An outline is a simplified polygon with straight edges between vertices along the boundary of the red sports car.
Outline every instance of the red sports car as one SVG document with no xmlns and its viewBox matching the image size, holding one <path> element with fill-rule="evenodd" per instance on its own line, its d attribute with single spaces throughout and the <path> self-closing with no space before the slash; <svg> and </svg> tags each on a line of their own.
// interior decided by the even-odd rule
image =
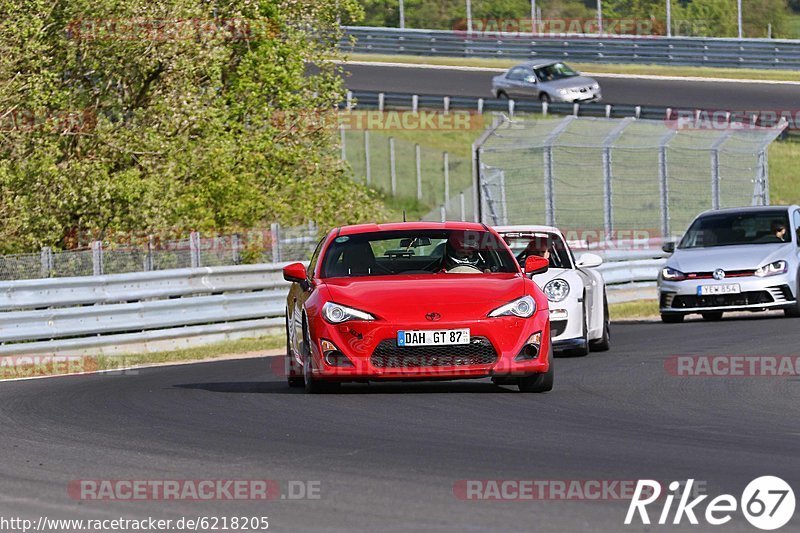
<svg viewBox="0 0 800 533">
<path fill-rule="evenodd" d="M 531 255 L 522 271 L 507 245 L 494 230 L 478 223 L 416 223 L 348 226 L 334 229 L 320 242 L 307 268 L 300 262 L 284 267 L 284 279 L 293 282 L 287 298 L 287 369 L 289 386 L 305 388 L 307 392 L 325 392 L 344 382 L 431 380 L 491 377 L 497 384 L 515 384 L 524 392 L 551 391 L 553 382 L 552 354 L 547 298 L 527 275 L 547 270 L 548 260 Z"/>
</svg>

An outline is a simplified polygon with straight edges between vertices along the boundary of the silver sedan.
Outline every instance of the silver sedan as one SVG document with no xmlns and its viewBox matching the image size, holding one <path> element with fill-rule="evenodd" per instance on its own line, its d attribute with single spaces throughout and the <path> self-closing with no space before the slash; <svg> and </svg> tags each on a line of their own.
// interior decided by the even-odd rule
<svg viewBox="0 0 800 533">
<path fill-rule="evenodd" d="M 513 67 L 503 74 L 494 77 L 492 81 L 492 94 L 497 98 L 524 99 L 538 99 L 544 102 L 597 102 L 601 100 L 601 91 L 598 82 L 592 78 L 581 75 L 562 62 L 545 60 L 524 63 Z"/>
<path fill-rule="evenodd" d="M 800 207 L 794 205 L 781 207 L 768 206 L 724 209 L 704 212 L 694 220 L 676 248 L 674 243 L 665 244 L 664 250 L 672 253 L 658 277 L 661 319 L 665 322 L 681 322 L 686 314 L 700 313 L 705 320 L 719 320 L 725 311 L 783 309 L 787 316 L 800 316 L 798 273 L 800 269 Z"/>
</svg>

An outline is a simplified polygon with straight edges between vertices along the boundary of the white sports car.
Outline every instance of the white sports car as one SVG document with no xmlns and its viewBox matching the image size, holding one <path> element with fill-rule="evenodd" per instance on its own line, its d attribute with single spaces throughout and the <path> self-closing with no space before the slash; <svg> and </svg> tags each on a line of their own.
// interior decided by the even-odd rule
<svg viewBox="0 0 800 533">
<path fill-rule="evenodd" d="M 505 239 L 522 265 L 530 254 L 549 257 L 550 267 L 546 272 L 534 275 L 533 279 L 542 289 L 549 301 L 550 307 L 551 335 L 554 350 L 567 355 L 586 355 L 590 351 L 604 351 L 610 348 L 610 324 L 605 284 L 601 274 L 592 268 L 602 264 L 602 258 L 592 253 L 583 253 L 576 261 L 568 244 L 559 230 L 549 226 L 527 226 L 505 226 L 495 227 L 496 231 Z"/>
</svg>

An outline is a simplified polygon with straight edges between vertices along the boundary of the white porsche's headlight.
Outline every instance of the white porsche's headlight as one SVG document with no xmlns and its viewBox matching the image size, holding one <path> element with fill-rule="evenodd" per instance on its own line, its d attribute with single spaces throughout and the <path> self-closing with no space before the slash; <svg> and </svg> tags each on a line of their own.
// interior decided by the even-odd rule
<svg viewBox="0 0 800 533">
<path fill-rule="evenodd" d="M 781 274 L 786 272 L 788 268 L 787 262 L 783 260 L 780 260 L 763 266 L 759 268 L 755 271 L 755 275 L 760 277 L 764 277 Z"/>
<path fill-rule="evenodd" d="M 549 282 L 544 286 L 543 291 L 549 300 L 553 302 L 559 302 L 565 299 L 569 295 L 570 287 L 567 281 L 557 278 Z"/>
<path fill-rule="evenodd" d="M 352 320 L 375 320 L 375 317 L 368 313 L 331 302 L 328 302 L 324 304 L 322 311 L 323 316 L 328 323 L 337 324 Z"/>
<path fill-rule="evenodd" d="M 522 318 L 527 318 L 533 315 L 536 309 L 536 304 L 534 300 L 531 296 L 524 296 L 524 297 L 517 299 L 498 308 L 489 313 L 489 317 L 510 316 L 516 316 Z"/>
</svg>

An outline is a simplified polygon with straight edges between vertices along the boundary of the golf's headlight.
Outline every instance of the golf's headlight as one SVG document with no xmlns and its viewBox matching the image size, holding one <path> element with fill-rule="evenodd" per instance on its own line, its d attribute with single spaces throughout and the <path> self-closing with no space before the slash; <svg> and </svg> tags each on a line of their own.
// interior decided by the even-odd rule
<svg viewBox="0 0 800 533">
<path fill-rule="evenodd" d="M 559 302 L 565 299 L 569 295 L 570 287 L 567 281 L 558 278 L 553 280 L 552 280 L 545 285 L 543 290 L 549 301 L 555 302 Z"/>
<path fill-rule="evenodd" d="M 525 296 L 510 302 L 496 309 L 489 313 L 489 317 L 512 316 L 516 316 L 522 318 L 527 318 L 533 315 L 536 309 L 536 304 L 534 300 L 531 296 Z"/>
<path fill-rule="evenodd" d="M 668 267 L 664 267 L 662 270 L 662 279 L 669 281 L 678 281 L 686 279 L 685 274 L 675 269 Z"/>
<path fill-rule="evenodd" d="M 783 260 L 779 260 L 761 267 L 756 270 L 755 273 L 756 276 L 763 277 L 781 274 L 786 272 L 788 268 L 787 262 Z"/>
<path fill-rule="evenodd" d="M 368 313 L 331 302 L 328 302 L 323 305 L 322 314 L 326 321 L 333 324 L 337 324 L 352 320 L 375 320 L 375 317 Z"/>
</svg>

